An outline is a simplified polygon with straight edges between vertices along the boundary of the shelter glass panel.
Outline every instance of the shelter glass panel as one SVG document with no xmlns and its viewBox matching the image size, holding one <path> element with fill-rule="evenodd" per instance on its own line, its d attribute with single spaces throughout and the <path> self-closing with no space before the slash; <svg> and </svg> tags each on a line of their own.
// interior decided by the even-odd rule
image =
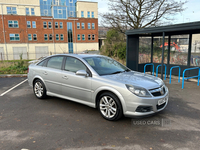
<svg viewBox="0 0 200 150">
<path fill-rule="evenodd" d="M 171 36 L 170 49 L 170 64 L 183 65 L 187 65 L 188 54 L 189 42 L 189 36 L 188 34 L 186 35 L 177 35 Z"/>
<path fill-rule="evenodd" d="M 191 52 L 190 65 L 192 66 L 196 66 L 200 67 L 200 34 L 193 34 L 192 37 L 192 47 Z"/>
<path fill-rule="evenodd" d="M 139 64 L 146 63 L 150 63 L 151 61 L 151 39 L 153 38 L 149 37 L 139 37 Z"/>
</svg>

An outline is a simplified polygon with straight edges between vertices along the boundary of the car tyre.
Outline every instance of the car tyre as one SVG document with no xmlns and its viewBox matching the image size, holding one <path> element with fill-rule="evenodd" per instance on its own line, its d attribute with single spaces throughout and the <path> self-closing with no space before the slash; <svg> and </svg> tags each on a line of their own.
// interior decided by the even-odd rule
<svg viewBox="0 0 200 150">
<path fill-rule="evenodd" d="M 122 117 L 123 113 L 122 106 L 118 97 L 112 93 L 108 92 L 104 92 L 106 93 L 103 93 L 99 96 L 98 101 L 98 109 L 103 118 L 107 119 L 105 120 L 114 121 L 118 120 Z"/>
<path fill-rule="evenodd" d="M 38 79 L 34 82 L 33 89 L 35 95 L 38 99 L 42 99 L 46 98 L 47 94 L 46 96 L 46 88 L 43 82 L 39 79 Z"/>
</svg>

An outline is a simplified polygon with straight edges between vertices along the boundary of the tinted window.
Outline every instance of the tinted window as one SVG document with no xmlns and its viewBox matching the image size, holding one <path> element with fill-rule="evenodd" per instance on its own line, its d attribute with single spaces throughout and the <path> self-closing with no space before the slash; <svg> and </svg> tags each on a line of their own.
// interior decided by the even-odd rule
<svg viewBox="0 0 200 150">
<path fill-rule="evenodd" d="M 62 62 L 64 57 L 62 56 L 58 56 L 54 57 L 50 58 L 50 59 L 47 64 L 47 67 L 58 69 L 61 69 L 62 65 Z"/>
<path fill-rule="evenodd" d="M 39 66 L 43 66 L 47 63 L 45 62 L 49 59 L 45 59 L 47 60 L 44 60 L 37 64 Z"/>
<path fill-rule="evenodd" d="M 67 57 L 66 61 L 65 68 L 66 71 L 77 72 L 79 70 L 83 70 L 87 71 L 87 69 L 85 65 L 79 60 L 75 58 L 71 57 Z"/>
</svg>

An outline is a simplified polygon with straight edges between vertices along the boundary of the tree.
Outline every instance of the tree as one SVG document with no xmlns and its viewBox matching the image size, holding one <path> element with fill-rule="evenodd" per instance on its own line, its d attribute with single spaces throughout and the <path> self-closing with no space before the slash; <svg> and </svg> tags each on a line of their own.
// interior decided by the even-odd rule
<svg viewBox="0 0 200 150">
<path fill-rule="evenodd" d="M 110 29 L 107 33 L 104 46 L 102 46 L 101 51 L 100 49 L 101 53 L 101 54 L 106 55 L 110 57 L 111 57 L 124 61 L 126 57 L 126 47 L 125 38 L 123 34 L 113 29 Z"/>
<path fill-rule="evenodd" d="M 128 29 L 134 29 L 150 27 L 154 26 L 161 25 L 164 19 L 171 21 L 173 20 L 172 16 L 184 10 L 183 5 L 188 1 L 181 1 L 179 2 L 175 0 L 109 0 L 109 6 L 110 12 L 108 12 L 101 14 L 102 17 L 102 21 L 104 26 L 110 26 L 115 29 L 123 33 Z"/>
</svg>

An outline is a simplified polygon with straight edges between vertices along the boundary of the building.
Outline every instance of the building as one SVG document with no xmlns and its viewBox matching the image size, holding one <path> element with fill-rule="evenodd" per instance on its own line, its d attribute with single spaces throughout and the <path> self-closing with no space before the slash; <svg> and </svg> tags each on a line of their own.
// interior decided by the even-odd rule
<svg viewBox="0 0 200 150">
<path fill-rule="evenodd" d="M 10 60 L 15 59 L 19 59 L 21 53 L 24 59 L 34 59 L 46 55 L 62 53 L 79 53 L 85 50 L 98 50 L 98 2 L 89 2 L 73 0 L 35 0 L 31 1 L 23 0 L 0 0 L 0 11 L 1 15 L 0 22 L 0 32 L 3 34 L 0 37 L 0 59 L 8 59 Z"/>
</svg>

